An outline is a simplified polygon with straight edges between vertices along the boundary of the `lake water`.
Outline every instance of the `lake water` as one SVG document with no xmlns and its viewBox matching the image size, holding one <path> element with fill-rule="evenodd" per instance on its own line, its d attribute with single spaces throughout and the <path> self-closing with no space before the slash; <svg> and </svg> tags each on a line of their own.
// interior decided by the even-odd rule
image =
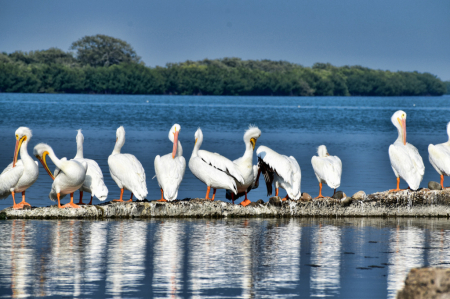
<svg viewBox="0 0 450 299">
<path fill-rule="evenodd" d="M 450 221 L 446 219 L 409 220 L 403 219 L 319 219 L 296 218 L 292 219 L 231 219 L 209 220 L 200 219 L 182 220 L 176 219 L 101 221 L 64 220 L 59 221 L 11 220 L 0 222 L 0 298 L 38 296 L 72 298 L 114 298 L 227 298 L 231 297 L 246 298 L 326 297 L 349 298 L 394 298 L 410 268 L 426 265 L 445 266 L 450 265 Z"/>
<path fill-rule="evenodd" d="M 340 189 L 350 196 L 360 190 L 370 193 L 395 188 L 396 180 L 389 162 L 388 147 L 397 137 L 397 131 L 390 121 L 391 115 L 400 108 L 408 114 L 407 123 L 408 141 L 417 147 L 423 158 L 426 170 L 421 187 L 427 186 L 429 180 L 439 181 L 439 176 L 428 161 L 428 144 L 447 142 L 446 125 L 450 118 L 450 97 L 414 97 L 384 98 L 354 97 L 243 97 L 80 95 L 18 94 L 0 94 L 0 170 L 12 162 L 15 143 L 14 131 L 20 126 L 29 126 L 33 131 L 33 137 L 30 142 L 29 153 L 38 142 L 44 142 L 52 146 L 57 156 L 72 158 L 76 153 L 76 130 L 81 128 L 85 137 L 84 148 L 85 157 L 96 160 L 102 169 L 109 192 L 109 199 L 117 198 L 121 192 L 109 174 L 107 160 L 114 147 L 117 126 L 123 125 L 126 131 L 126 142 L 121 152 L 134 154 L 141 162 L 146 172 L 149 199 L 160 199 L 160 191 L 154 175 L 154 157 L 172 152 L 172 144 L 168 139 L 168 131 L 175 122 L 181 125 L 180 139 L 184 152 L 184 157 L 189 160 L 194 143 L 194 133 L 199 126 L 204 132 L 203 149 L 220 153 L 231 159 L 236 159 L 244 154 L 243 135 L 249 124 L 256 124 L 263 132 L 256 145 L 265 145 L 283 154 L 295 156 L 302 170 L 301 191 L 317 197 L 319 187 L 310 162 L 319 145 L 325 144 L 330 154 L 339 156 L 343 164 L 343 171 Z M 45 206 L 53 203 L 48 198 L 52 181 L 41 165 L 39 180 L 27 190 L 27 199 L 33 206 Z M 187 169 L 178 194 L 179 198 L 205 197 L 206 187 Z M 267 200 L 265 184 L 261 183 L 259 188 L 249 192 L 249 199 L 253 201 L 260 199 Z M 13 201 L 9 199 L 0 201 L 0 209 L 11 206 Z M 217 190 L 216 198 L 225 200 L 225 190 Z M 325 185 L 323 194 L 332 195 L 332 190 Z M 280 189 L 280 195 L 284 197 L 286 192 Z M 406 188 L 407 184 L 403 180 L 401 186 Z M 48 165 L 53 165 L 49 158 Z"/>
<path fill-rule="evenodd" d="M 344 298 L 393 297 L 411 267 L 449 263 L 450 227 L 448 220 L 339 219 L 335 220 L 302 219 L 268 220 L 164 220 L 142 221 L 0 221 L 0 294 L 6 296 L 129 297 L 243 297 L 332 296 Z M 447 142 L 446 125 L 450 118 L 449 97 L 417 97 L 379 98 L 355 97 L 231 97 L 84 95 L 0 94 L 0 171 L 12 162 L 15 141 L 14 132 L 20 126 L 27 126 L 34 130 L 28 152 L 40 141 L 52 146 L 57 156 L 72 158 L 76 152 L 75 131 L 81 128 L 85 137 L 84 149 L 85 157 L 96 160 L 102 169 L 109 192 L 108 200 L 119 197 L 120 191 L 111 178 L 106 160 L 114 148 L 116 127 L 123 125 L 126 131 L 126 142 L 122 152 L 135 154 L 146 170 L 149 201 L 160 197 L 153 164 L 155 156 L 171 153 L 172 145 L 167 136 L 173 123 L 181 124 L 180 139 L 188 162 L 194 143 L 194 133 L 199 126 L 204 132 L 203 149 L 218 152 L 233 160 L 244 153 L 243 134 L 250 123 L 257 125 L 263 132 L 256 145 L 265 145 L 283 154 L 295 156 L 302 170 L 301 190 L 314 196 L 318 195 L 318 184 L 310 162 L 319 145 L 325 144 L 330 154 L 339 156 L 344 164 L 340 190 L 350 195 L 360 190 L 370 193 L 395 188 L 396 180 L 389 162 L 388 147 L 397 137 L 397 131 L 390 121 L 391 115 L 400 108 L 407 113 L 408 141 L 417 147 L 424 160 L 426 171 L 421 187 L 425 187 L 430 180 L 438 181 L 439 177 L 428 161 L 427 144 Z M 40 178 L 27 192 L 27 201 L 35 207 L 55 204 L 47 198 L 53 181 L 40 165 Z M 206 187 L 187 169 L 178 194 L 179 198 L 205 197 Z M 268 199 L 263 182 L 249 193 L 249 200 Z M 0 209 L 12 206 L 11 197 L 0 201 Z M 226 201 L 224 190 L 218 190 L 215 198 Z M 325 185 L 323 193 L 329 196 L 333 191 Z"/>
</svg>

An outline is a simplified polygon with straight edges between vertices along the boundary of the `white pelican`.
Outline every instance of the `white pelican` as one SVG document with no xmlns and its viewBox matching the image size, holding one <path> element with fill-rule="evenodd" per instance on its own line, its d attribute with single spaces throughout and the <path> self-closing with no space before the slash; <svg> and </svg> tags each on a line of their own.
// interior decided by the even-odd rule
<svg viewBox="0 0 450 299">
<path fill-rule="evenodd" d="M 428 148 L 429 156 L 429 160 L 431 164 L 440 175 L 441 183 L 442 188 L 444 189 L 443 183 L 444 181 L 444 176 L 450 176 L 450 121 L 447 125 L 447 134 L 449 138 L 449 141 L 436 145 L 430 144 Z"/>
<path fill-rule="evenodd" d="M 236 197 L 233 193 L 230 197 L 234 204 L 235 199 L 241 197 L 239 196 L 245 195 L 245 199 L 239 204 L 246 206 L 252 202 L 247 198 L 247 193 L 251 190 L 253 185 L 255 184 L 255 180 L 258 176 L 255 177 L 255 173 L 253 165 L 253 152 L 255 148 L 257 139 L 261 136 L 261 132 L 258 127 L 254 126 L 250 126 L 245 133 L 243 138 L 246 148 L 243 156 L 233 161 L 234 164 L 236 164 L 238 171 L 244 179 L 244 183 L 236 182 L 237 190 L 238 192 Z M 228 200 L 230 198 L 227 196 Z"/>
<path fill-rule="evenodd" d="M 332 156 L 329 154 L 325 145 L 318 146 L 317 152 L 318 156 L 313 156 L 311 160 L 312 165 L 316 176 L 319 182 L 319 196 L 315 199 L 325 197 L 321 194 L 322 188 L 322 183 L 326 184 L 330 187 L 334 189 L 334 194 L 336 193 L 336 189 L 340 186 L 342 170 L 342 163 L 338 156 Z"/>
<path fill-rule="evenodd" d="M 103 175 L 101 169 L 96 161 L 89 159 L 85 159 L 83 153 L 83 148 L 84 138 L 80 128 L 76 137 L 77 149 L 77 153 L 73 160 L 80 162 L 80 163 L 84 162 L 88 164 L 88 166 L 86 174 L 86 178 L 82 186 L 79 191 L 80 193 L 80 199 L 77 205 L 85 205 L 82 201 L 84 191 L 91 193 L 91 197 L 90 201 L 88 205 L 92 205 L 92 201 L 94 194 L 100 201 L 104 201 L 107 198 L 108 190 L 103 180 Z"/>
<path fill-rule="evenodd" d="M 268 196 L 272 194 L 272 184 L 275 184 L 275 196 L 278 196 L 280 186 L 287 191 L 287 196 L 282 200 L 291 199 L 298 200 L 301 196 L 300 186 L 301 182 L 301 170 L 299 164 L 293 156 L 287 157 L 289 156 L 282 155 L 265 146 L 259 146 L 256 152 L 258 159 L 258 164 L 261 171 L 263 173 L 266 184 Z"/>
<path fill-rule="evenodd" d="M 176 199 L 178 194 L 178 189 L 185 173 L 186 165 L 185 159 L 182 155 L 183 153 L 181 144 L 178 140 L 178 136 L 181 128 L 179 124 L 174 124 L 169 133 L 169 140 L 173 142 L 173 152 L 160 157 L 158 154 L 155 158 L 154 164 L 156 176 L 161 190 L 161 199 L 157 201 L 172 201 Z"/>
<path fill-rule="evenodd" d="M 34 147 L 33 153 L 39 160 L 47 172 L 53 180 L 52 188 L 49 197 L 53 201 L 57 199 L 59 208 L 64 208 L 68 207 L 75 208 L 79 208 L 81 207 L 73 203 L 73 193 L 77 190 L 81 188 L 85 180 L 88 166 L 86 162 L 80 162 L 73 160 L 67 160 L 66 158 L 58 159 L 53 150 L 48 144 L 40 143 Z M 46 160 L 47 154 L 56 166 L 55 175 L 53 175 L 47 165 Z M 61 207 L 60 201 L 66 194 L 70 194 L 70 203 L 69 203 Z"/>
<path fill-rule="evenodd" d="M 398 130 L 398 138 L 389 148 L 389 155 L 392 168 L 397 178 L 397 188 L 389 191 L 393 192 L 402 190 L 399 187 L 400 181 L 400 177 L 404 179 L 412 190 L 417 190 L 424 175 L 425 167 L 422 159 L 416 147 L 406 142 L 406 112 L 399 110 L 392 115 L 391 121 Z"/>
<path fill-rule="evenodd" d="M 235 180 L 241 182 L 245 182 L 239 173 L 235 164 L 228 159 L 216 153 L 212 153 L 204 150 L 199 150 L 200 147 L 203 141 L 203 135 L 200 127 L 195 134 L 195 144 L 189 163 L 189 167 L 191 171 L 196 177 L 207 185 L 206 197 L 204 198 L 214 200 L 216 191 L 216 189 L 228 189 L 237 194 L 237 189 Z M 210 190 L 211 186 L 214 189 L 212 198 L 209 197 Z"/>
<path fill-rule="evenodd" d="M 30 206 L 30 204 L 25 201 L 25 192 L 29 187 L 35 183 L 38 177 L 38 163 L 32 159 L 27 150 L 28 143 L 32 136 L 32 133 L 30 129 L 26 127 L 19 127 L 15 133 L 16 141 L 13 162 L 8 165 L 0 175 L 0 199 L 7 198 L 11 194 L 13 198 L 13 209 L 19 209 L 25 206 Z M 22 202 L 17 204 L 15 201 L 15 192 L 22 192 Z M 16 160 L 20 149 L 20 160 Z"/>
<path fill-rule="evenodd" d="M 142 200 L 146 198 L 147 194 L 146 177 L 144 169 L 138 159 L 134 155 L 128 154 L 123 154 L 120 152 L 125 142 L 125 131 L 122 125 L 116 130 L 116 141 L 114 149 L 108 160 L 109 167 L 111 176 L 121 190 L 120 199 L 114 201 L 123 202 L 123 193 L 125 189 L 131 191 L 131 196 L 129 202 L 131 202 L 134 194 L 138 200 Z"/>
</svg>

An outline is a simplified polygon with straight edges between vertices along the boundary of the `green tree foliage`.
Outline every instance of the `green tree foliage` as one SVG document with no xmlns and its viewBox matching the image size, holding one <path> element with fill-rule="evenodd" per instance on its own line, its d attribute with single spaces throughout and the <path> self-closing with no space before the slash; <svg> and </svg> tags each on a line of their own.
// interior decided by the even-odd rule
<svg viewBox="0 0 450 299">
<path fill-rule="evenodd" d="M 444 82 L 446 86 L 446 94 L 450 94 L 450 81 L 446 81 Z"/>
<path fill-rule="evenodd" d="M 94 36 L 85 36 L 71 44 L 70 50 L 76 50 L 76 56 L 79 62 L 84 65 L 88 65 L 96 67 L 105 67 L 122 63 L 140 63 L 140 58 L 129 44 L 122 40 L 104 35 L 99 34 Z"/>
<path fill-rule="evenodd" d="M 328 63 L 316 63 L 311 68 L 283 61 L 257 60 L 242 60 L 238 58 L 231 58 L 173 63 L 168 64 L 164 67 L 149 68 L 140 63 L 134 51 L 134 58 L 112 61 L 102 60 L 100 52 L 84 58 L 79 51 L 76 57 L 59 49 L 52 48 L 48 50 L 29 52 L 0 53 L 0 92 L 48 92 L 71 93 L 145 94 L 212 95 L 265 95 L 298 96 L 399 96 L 442 95 L 450 90 L 450 82 L 443 82 L 435 76 L 428 73 L 408 72 L 395 72 L 375 70 L 359 66 L 336 67 Z M 94 62 L 88 64 L 84 59 L 90 56 Z"/>
</svg>

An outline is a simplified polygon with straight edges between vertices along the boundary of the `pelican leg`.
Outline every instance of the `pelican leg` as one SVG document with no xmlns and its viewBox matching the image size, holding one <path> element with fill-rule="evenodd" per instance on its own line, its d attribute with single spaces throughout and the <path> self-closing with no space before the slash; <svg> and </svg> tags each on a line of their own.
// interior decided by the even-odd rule
<svg viewBox="0 0 450 299">
<path fill-rule="evenodd" d="M 76 205 L 78 204 L 73 203 L 73 194 L 75 193 L 71 193 L 70 196 L 70 203 L 67 204 L 62 207 L 65 208 L 80 208 L 80 206 Z"/>
<path fill-rule="evenodd" d="M 334 189 L 333 197 L 336 193 L 336 189 Z"/>
<path fill-rule="evenodd" d="M 157 200 L 159 202 L 164 202 L 168 201 L 164 199 L 164 193 L 162 188 L 160 189 L 161 191 L 161 199 Z"/>
<path fill-rule="evenodd" d="M 397 187 L 398 188 L 389 190 L 389 192 L 394 192 L 407 190 L 405 189 L 400 189 L 399 186 L 400 182 L 400 178 L 398 176 L 397 179 Z"/>
<path fill-rule="evenodd" d="M 61 206 L 60 201 L 60 193 L 57 193 L 58 207 L 59 208 L 63 208 L 63 206 Z"/>
<path fill-rule="evenodd" d="M 319 186 L 319 195 L 315 198 L 314 199 L 324 198 L 325 197 L 321 194 L 322 188 L 322 184 L 320 181 Z"/>
<path fill-rule="evenodd" d="M 234 197 L 234 193 L 231 193 L 232 203 L 234 206 L 234 201 L 235 201 Z"/>
<path fill-rule="evenodd" d="M 210 191 L 210 186 L 207 186 L 207 189 L 205 199 L 210 199 L 209 195 Z"/>
<path fill-rule="evenodd" d="M 440 178 L 441 178 L 441 182 L 440 182 L 442 189 L 445 189 L 443 185 L 444 179 L 444 175 L 441 175 Z"/>
<path fill-rule="evenodd" d="M 21 208 L 23 208 L 25 206 L 30 206 L 31 208 L 31 205 L 25 201 L 25 191 L 23 191 L 22 194 L 22 202 L 21 202 L 18 204 L 17 205 Z"/>
<path fill-rule="evenodd" d="M 278 197 L 279 195 L 279 190 L 277 187 L 275 190 L 275 196 Z"/>
<path fill-rule="evenodd" d="M 83 191 L 79 191 L 80 193 L 80 198 L 78 203 L 76 204 L 81 205 L 85 205 L 82 200 L 83 196 Z"/>
<path fill-rule="evenodd" d="M 215 197 L 216 190 L 214 187 L 213 191 L 213 195 L 211 199 L 211 201 L 214 201 Z"/>
<path fill-rule="evenodd" d="M 244 207 L 249 205 L 251 202 L 247 197 L 247 193 L 245 190 L 245 197 L 244 201 L 241 202 L 240 205 L 244 206 Z"/>
<path fill-rule="evenodd" d="M 21 204 L 16 204 L 15 199 L 15 192 L 13 191 L 11 192 L 13 199 L 13 209 L 20 209 L 23 208 L 19 205 Z"/>
<path fill-rule="evenodd" d="M 93 196 L 91 194 L 91 198 L 89 203 L 88 204 L 88 205 L 92 205 Z"/>
<path fill-rule="evenodd" d="M 121 188 L 121 192 L 120 199 L 114 199 L 113 202 L 123 202 L 123 196 L 124 188 Z"/>
<path fill-rule="evenodd" d="M 132 201 L 133 195 L 133 193 L 131 193 L 130 201 L 129 199 L 127 202 L 132 202 L 133 200 Z"/>
</svg>

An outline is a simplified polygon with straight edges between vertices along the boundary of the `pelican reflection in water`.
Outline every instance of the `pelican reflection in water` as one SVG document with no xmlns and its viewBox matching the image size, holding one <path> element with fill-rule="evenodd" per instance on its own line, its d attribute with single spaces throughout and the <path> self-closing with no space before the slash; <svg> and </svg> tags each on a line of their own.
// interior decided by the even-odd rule
<svg viewBox="0 0 450 299">
<path fill-rule="evenodd" d="M 423 229 L 410 225 L 409 226 L 402 228 L 398 224 L 396 229 L 391 231 L 389 246 L 389 251 L 392 252 L 389 257 L 389 263 L 394 265 L 389 266 L 388 273 L 388 298 L 395 298 L 398 290 L 403 288 L 406 276 L 411 268 L 423 266 L 424 261 L 423 257 L 424 253 L 425 233 Z"/>
<path fill-rule="evenodd" d="M 122 296 L 126 297 L 133 293 L 138 291 L 140 286 L 142 286 L 144 277 L 147 237 L 147 223 L 143 221 L 118 221 L 111 224 L 108 236 L 107 248 L 106 281 L 106 293 L 107 297 L 112 296 Z"/>
<path fill-rule="evenodd" d="M 310 282 L 311 288 L 311 296 L 320 297 L 329 296 L 332 294 L 337 294 L 340 287 L 340 271 L 341 237 L 341 228 L 330 225 L 323 226 L 321 224 L 314 228 L 313 231 L 311 254 L 311 264 L 319 265 L 322 267 L 312 267 L 311 270 Z"/>
<path fill-rule="evenodd" d="M 183 274 L 181 270 L 184 253 L 183 239 L 185 234 L 185 224 L 177 220 L 170 219 L 159 224 L 153 240 L 154 251 L 153 256 L 153 279 L 152 283 L 155 297 L 165 297 L 176 298 L 180 297 L 182 276 Z"/>
</svg>

